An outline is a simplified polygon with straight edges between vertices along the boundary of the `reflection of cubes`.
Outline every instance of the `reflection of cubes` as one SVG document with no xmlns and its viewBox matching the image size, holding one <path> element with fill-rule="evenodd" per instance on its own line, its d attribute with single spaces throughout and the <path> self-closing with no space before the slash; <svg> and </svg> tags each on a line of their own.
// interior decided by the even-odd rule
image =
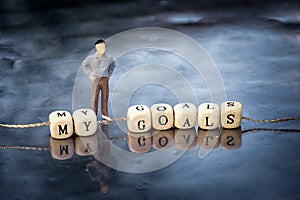
<svg viewBox="0 0 300 200">
<path fill-rule="evenodd" d="M 137 133 L 133 133 L 129 131 L 128 132 L 128 145 L 131 152 L 140 153 L 145 153 L 149 151 L 150 151 L 152 144 L 151 138 L 151 134 L 150 132 L 135 134 Z"/>
<path fill-rule="evenodd" d="M 145 105 L 136 105 L 128 108 L 127 115 L 127 126 L 129 131 L 137 133 L 146 132 L 150 130 L 151 126 L 151 115 L 149 107 L 148 107 Z"/>
<path fill-rule="evenodd" d="M 65 139 L 71 137 L 73 133 L 73 120 L 71 114 L 67 111 L 56 111 L 51 113 L 50 112 L 49 119 L 50 125 L 50 129 L 51 137 L 58 139 Z"/>
<path fill-rule="evenodd" d="M 174 129 L 168 129 L 170 130 L 153 131 L 152 134 L 152 139 L 153 145 L 152 143 L 153 148 L 158 149 L 162 149 L 170 147 L 174 142 Z"/>
<path fill-rule="evenodd" d="M 198 108 L 198 125 L 201 129 L 210 130 L 218 128 L 219 124 L 220 113 L 218 105 L 213 103 L 202 103 Z"/>
<path fill-rule="evenodd" d="M 167 104 L 155 104 L 151 106 L 150 111 L 151 109 L 152 123 L 152 127 L 157 130 L 166 130 L 172 128 L 173 124 L 173 110 L 171 106 Z"/>
<path fill-rule="evenodd" d="M 232 129 L 239 127 L 241 125 L 242 117 L 242 104 L 238 102 L 234 101 L 227 101 L 221 104 L 221 124 L 223 128 Z"/>
<path fill-rule="evenodd" d="M 97 134 L 92 134 L 94 135 L 82 137 L 76 136 L 75 139 L 75 151 L 77 155 L 84 156 L 88 156 L 94 154 L 98 151 L 98 141 Z"/>
<path fill-rule="evenodd" d="M 242 141 L 242 137 L 241 139 L 242 131 L 240 126 L 239 128 L 233 129 L 222 129 L 221 136 L 221 140 L 220 138 L 221 144 L 221 146 L 225 149 L 236 149 L 240 148 Z"/>
<path fill-rule="evenodd" d="M 196 124 L 197 113 L 196 108 L 193 104 L 189 103 L 182 103 L 174 106 L 175 123 L 174 124 L 176 128 L 183 129 L 189 129 L 195 126 Z"/>
<path fill-rule="evenodd" d="M 63 139 L 64 140 L 59 140 L 51 138 L 50 137 L 50 142 L 51 156 L 55 159 L 60 160 L 64 160 L 68 159 L 72 157 L 74 153 L 74 143 L 73 138 Z"/>
<path fill-rule="evenodd" d="M 96 115 L 94 111 L 90 109 L 79 109 L 75 111 L 74 110 L 73 117 L 74 123 L 75 133 L 80 136 L 89 136 L 94 134 L 97 130 L 97 119 Z"/>
<path fill-rule="evenodd" d="M 213 149 L 218 147 L 220 142 L 220 134 L 221 134 L 219 129 L 208 130 L 204 130 L 199 128 L 198 131 L 198 145 L 200 148 L 207 149 Z"/>
<path fill-rule="evenodd" d="M 175 144 L 177 149 L 184 150 L 190 149 L 194 147 L 195 147 L 196 143 L 196 131 L 194 127 L 190 129 L 175 129 Z"/>
</svg>

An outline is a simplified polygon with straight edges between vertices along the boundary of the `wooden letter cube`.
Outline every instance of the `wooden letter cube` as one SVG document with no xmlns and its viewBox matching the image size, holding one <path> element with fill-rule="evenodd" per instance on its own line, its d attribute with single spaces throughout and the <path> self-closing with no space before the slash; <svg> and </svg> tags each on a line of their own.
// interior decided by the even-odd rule
<svg viewBox="0 0 300 200">
<path fill-rule="evenodd" d="M 152 127 L 157 130 L 165 130 L 169 129 L 173 127 L 173 120 L 174 122 L 173 115 L 173 110 L 171 106 L 167 104 L 155 104 L 151 106 L 150 111 L 151 109 L 152 123 Z"/>
<path fill-rule="evenodd" d="M 63 139 L 64 140 L 59 140 L 51 138 L 50 139 L 51 156 L 55 159 L 60 160 L 64 160 L 68 159 L 72 157 L 74 153 L 74 142 L 73 138 Z"/>
<path fill-rule="evenodd" d="M 75 132 L 78 136 L 89 136 L 95 134 L 95 133 L 97 130 L 97 119 L 96 115 L 94 111 L 90 109 L 77 109 L 79 110 L 74 111 L 73 116 Z"/>
<path fill-rule="evenodd" d="M 238 102 L 234 101 L 227 101 L 221 104 L 221 124 L 223 128 L 232 129 L 237 128 L 241 125 L 242 117 L 242 104 Z"/>
<path fill-rule="evenodd" d="M 149 107 L 148 107 L 145 105 L 135 105 L 130 107 L 129 106 L 127 113 L 127 126 L 129 131 L 137 133 L 140 133 L 149 131 L 151 127 L 151 115 Z"/>
<path fill-rule="evenodd" d="M 198 126 L 202 129 L 208 130 L 212 130 L 218 128 L 220 119 L 220 112 L 219 107 L 217 104 L 211 103 L 202 103 L 198 108 Z"/>
<path fill-rule="evenodd" d="M 50 129 L 51 137 L 55 138 L 56 139 L 65 139 L 71 137 L 73 133 L 73 120 L 71 114 L 67 111 L 57 111 L 50 113 L 49 118 L 50 125 Z"/>
<path fill-rule="evenodd" d="M 183 129 L 189 129 L 195 126 L 196 124 L 197 113 L 196 108 L 193 104 L 189 103 L 182 103 L 174 106 L 175 123 L 174 124 L 176 128 Z"/>
</svg>

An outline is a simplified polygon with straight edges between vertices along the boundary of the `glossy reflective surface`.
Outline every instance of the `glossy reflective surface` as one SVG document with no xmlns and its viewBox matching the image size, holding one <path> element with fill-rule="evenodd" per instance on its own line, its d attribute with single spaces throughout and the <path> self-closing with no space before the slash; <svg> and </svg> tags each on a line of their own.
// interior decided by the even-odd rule
<svg viewBox="0 0 300 200">
<path fill-rule="evenodd" d="M 299 4 L 287 1 L 283 3 L 249 3 L 245 6 L 232 1 L 231 5 L 217 0 L 222 6 L 209 3 L 158 1 L 151 4 L 145 1 L 109 3 L 100 4 L 91 1 L 72 3 L 65 1 L 57 3 L 20 0 L 16 3 L 9 1 L 1 1 L 0 64 L 0 123 L 26 123 L 47 121 L 49 113 L 55 110 L 72 110 L 72 90 L 76 73 L 82 61 L 93 47 L 93 42 L 99 37 L 109 37 L 127 29 L 145 26 L 161 26 L 181 31 L 199 42 L 207 51 L 219 68 L 223 80 L 227 99 L 242 102 L 244 110 L 243 115 L 258 119 L 268 119 L 299 116 L 300 110 L 299 54 L 300 50 L 299 22 Z M 86 138 L 72 138 L 68 140 L 58 140 L 50 139 L 49 126 L 23 130 L 0 128 L 0 145 L 9 145 L 0 149 L 0 189 L 1 199 L 209 199 L 300 199 L 300 167 L 299 146 L 300 142 L 299 121 L 293 121 L 275 124 L 262 124 L 243 121 L 241 130 L 224 132 L 219 136 L 213 131 L 205 134 L 197 129 L 185 131 L 172 130 L 155 134 L 145 133 L 142 139 L 131 138 L 117 126 L 122 124 L 111 124 L 107 126 L 99 126 L 97 134 Z M 118 82 L 117 78 L 129 69 L 124 65 L 149 55 L 148 59 L 159 58 L 164 64 L 168 64 L 190 79 L 191 86 L 197 93 L 198 102 L 205 102 L 211 99 L 203 81 L 195 78 L 194 73 L 184 67 L 189 64 L 182 60 L 168 63 L 172 56 L 165 53 L 151 52 L 134 52 L 131 56 L 120 59 L 114 75 L 111 79 L 111 89 Z M 112 155 L 112 144 L 123 150 L 136 156 L 136 160 L 122 167 L 144 167 L 152 164 L 156 166 L 169 156 L 182 155 L 175 162 L 162 169 L 146 173 L 129 173 L 111 169 L 99 161 L 101 157 Z M 149 106 L 155 103 L 164 102 L 173 105 L 177 103 L 173 93 L 161 85 L 145 85 L 134 92 L 129 104 L 145 104 Z M 144 160 L 143 156 L 157 152 L 161 154 L 161 160 Z M 110 160 L 113 165 L 121 165 L 128 158 Z"/>
</svg>

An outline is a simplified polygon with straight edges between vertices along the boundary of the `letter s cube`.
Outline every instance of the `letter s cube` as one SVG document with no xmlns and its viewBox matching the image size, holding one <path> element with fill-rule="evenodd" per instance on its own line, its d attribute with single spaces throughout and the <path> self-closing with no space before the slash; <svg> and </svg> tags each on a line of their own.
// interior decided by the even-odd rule
<svg viewBox="0 0 300 200">
<path fill-rule="evenodd" d="M 50 129 L 51 137 L 55 138 L 56 139 L 65 139 L 71 137 L 73 133 L 73 120 L 71 114 L 67 111 L 55 111 L 51 113 L 50 112 L 49 119 L 50 125 Z"/>
<path fill-rule="evenodd" d="M 223 128 L 230 129 L 238 128 L 241 124 L 242 118 L 242 104 L 238 102 L 234 101 L 227 101 L 221 104 L 221 124 Z"/>
<path fill-rule="evenodd" d="M 140 133 L 149 131 L 151 127 L 151 115 L 149 107 L 148 107 L 145 105 L 135 105 L 130 107 L 129 106 L 127 113 L 127 126 L 129 131 L 136 133 Z"/>
</svg>

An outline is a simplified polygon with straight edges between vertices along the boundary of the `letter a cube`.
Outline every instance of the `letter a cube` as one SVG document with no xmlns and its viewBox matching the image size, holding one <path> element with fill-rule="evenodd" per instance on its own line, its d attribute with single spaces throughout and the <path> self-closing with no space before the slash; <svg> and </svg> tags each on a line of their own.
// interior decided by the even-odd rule
<svg viewBox="0 0 300 200">
<path fill-rule="evenodd" d="M 220 112 L 219 107 L 217 104 L 213 103 L 202 103 L 198 108 L 198 126 L 202 129 L 208 130 L 212 130 L 218 128 L 220 119 Z"/>
<path fill-rule="evenodd" d="M 174 119 L 173 118 L 173 110 L 171 106 L 167 104 L 155 104 L 151 106 L 150 111 L 151 109 L 152 123 L 152 127 L 157 130 L 166 130 L 172 128 Z"/>
<path fill-rule="evenodd" d="M 130 107 L 129 106 L 127 113 L 127 126 L 129 131 L 136 133 L 140 133 L 149 131 L 151 127 L 151 115 L 149 107 L 148 107 L 145 105 L 135 105 Z"/>
<path fill-rule="evenodd" d="M 242 117 L 242 104 L 238 102 L 234 101 L 227 101 L 221 104 L 221 124 L 223 128 L 232 129 L 237 128 L 241 125 Z"/>
<path fill-rule="evenodd" d="M 74 111 L 73 116 L 75 132 L 78 136 L 89 136 L 95 134 L 95 133 L 97 130 L 97 119 L 96 115 L 94 111 L 90 109 L 77 109 L 79 110 Z"/>
<path fill-rule="evenodd" d="M 73 133 L 73 120 L 71 114 L 67 111 L 55 111 L 51 113 L 50 112 L 49 119 L 50 125 L 50 129 L 51 137 L 55 138 L 56 139 L 65 139 L 71 137 Z"/>
<path fill-rule="evenodd" d="M 193 104 L 189 103 L 182 103 L 174 106 L 175 124 L 174 122 L 175 127 L 179 128 L 180 129 L 189 129 L 195 126 L 196 124 L 197 112 L 196 108 Z"/>
</svg>

